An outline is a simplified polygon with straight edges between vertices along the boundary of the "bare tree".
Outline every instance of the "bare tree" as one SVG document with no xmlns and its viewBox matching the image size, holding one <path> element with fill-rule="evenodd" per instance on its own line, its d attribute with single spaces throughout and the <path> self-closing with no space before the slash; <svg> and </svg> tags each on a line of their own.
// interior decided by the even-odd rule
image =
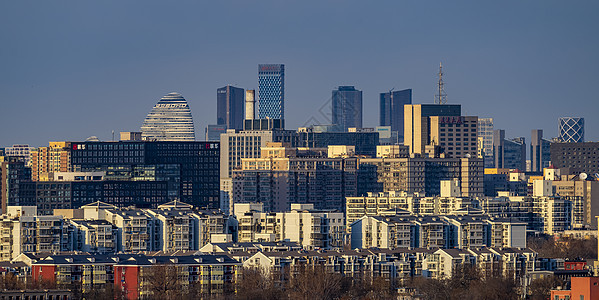
<svg viewBox="0 0 599 300">
<path fill-rule="evenodd" d="M 342 275 L 338 273 L 333 273 L 327 272 L 324 266 L 316 265 L 304 265 L 299 267 L 297 274 L 290 279 L 289 292 L 289 299 L 308 299 L 312 300 L 323 299 L 330 299 L 339 298 L 342 294 L 341 288 L 342 280 Z"/>
<path fill-rule="evenodd" d="M 151 294 L 150 299 L 177 299 L 181 297 L 183 293 L 182 289 L 183 287 L 178 278 L 178 271 L 176 266 L 168 265 L 155 265 L 153 266 L 145 267 L 143 271 L 142 281 L 145 282 L 148 291 Z"/>
</svg>

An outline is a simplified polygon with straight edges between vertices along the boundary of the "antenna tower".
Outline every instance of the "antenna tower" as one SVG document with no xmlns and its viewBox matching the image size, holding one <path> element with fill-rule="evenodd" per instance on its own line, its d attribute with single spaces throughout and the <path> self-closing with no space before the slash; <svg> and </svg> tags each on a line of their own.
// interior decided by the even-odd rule
<svg viewBox="0 0 599 300">
<path fill-rule="evenodd" d="M 434 101 L 435 103 L 440 105 L 442 104 L 446 104 L 447 100 L 447 95 L 444 90 L 444 83 L 442 78 L 443 74 L 442 69 L 442 63 L 440 63 L 438 77 L 439 75 L 438 84 L 438 93 L 435 97 Z"/>
</svg>

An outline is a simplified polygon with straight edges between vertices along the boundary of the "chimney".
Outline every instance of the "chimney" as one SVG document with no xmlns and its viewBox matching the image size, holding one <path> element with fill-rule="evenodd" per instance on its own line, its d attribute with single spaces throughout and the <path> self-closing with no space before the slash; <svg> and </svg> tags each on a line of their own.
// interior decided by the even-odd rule
<svg viewBox="0 0 599 300">
<path fill-rule="evenodd" d="M 247 120 L 251 120 L 255 119 L 255 90 L 246 90 L 245 101 L 245 119 Z"/>
</svg>

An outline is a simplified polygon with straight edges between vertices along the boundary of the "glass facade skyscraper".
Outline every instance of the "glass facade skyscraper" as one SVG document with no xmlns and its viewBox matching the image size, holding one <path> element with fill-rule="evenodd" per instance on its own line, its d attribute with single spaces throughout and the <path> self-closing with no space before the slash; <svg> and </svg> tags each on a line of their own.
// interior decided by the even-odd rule
<svg viewBox="0 0 599 300">
<path fill-rule="evenodd" d="M 262 119 L 268 118 L 273 119 L 284 119 L 284 83 L 285 73 L 283 64 L 260 64 L 258 73 L 259 77 L 259 118 Z"/>
<path fill-rule="evenodd" d="M 563 117 L 559 119 L 559 137 L 562 142 L 577 143 L 584 142 L 584 118 L 568 117 Z"/>
<path fill-rule="evenodd" d="M 190 108 L 187 102 L 180 93 L 173 92 L 164 96 L 153 108 L 147 116 L 141 128 L 142 136 L 142 140 L 155 141 L 195 141 L 195 136 L 194 125 Z"/>
<path fill-rule="evenodd" d="M 399 141 L 403 143 L 404 129 L 404 105 L 408 104 L 412 104 L 412 89 L 404 89 L 406 90 L 394 91 L 380 94 L 380 126 L 391 126 L 391 130 L 398 132 Z"/>
<path fill-rule="evenodd" d="M 348 128 L 353 127 L 362 128 L 362 91 L 356 90 L 354 86 L 339 86 L 338 89 L 332 91 L 332 123 L 338 126 L 342 130 L 346 132 Z"/>
<path fill-rule="evenodd" d="M 244 97 L 244 89 L 227 85 L 227 86 L 217 89 L 217 125 L 226 125 L 227 129 L 243 129 L 244 109 L 245 100 Z"/>
</svg>

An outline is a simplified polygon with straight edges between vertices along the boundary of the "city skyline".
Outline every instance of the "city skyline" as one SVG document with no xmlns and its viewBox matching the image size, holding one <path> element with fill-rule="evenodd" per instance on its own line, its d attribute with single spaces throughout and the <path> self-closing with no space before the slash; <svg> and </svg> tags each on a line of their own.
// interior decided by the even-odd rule
<svg viewBox="0 0 599 300">
<path fill-rule="evenodd" d="M 243 3 L 193 4 L 171 4 L 151 2 L 140 7 L 137 3 L 102 4 L 70 2 L 68 8 L 50 4 L 2 3 L 0 36 L 7 46 L 0 50 L 0 88 L 4 98 L 0 116 L 0 148 L 16 144 L 44 145 L 49 140 L 83 140 L 92 135 L 110 141 L 112 131 L 135 131 L 157 99 L 174 90 L 185 96 L 192 110 L 197 134 L 208 125 L 217 123 L 215 89 L 230 84 L 246 89 L 257 89 L 256 65 L 273 61 L 286 65 L 285 99 L 286 128 L 296 128 L 322 113 L 318 110 L 330 100 L 330 91 L 340 85 L 358 85 L 364 94 L 364 127 L 375 127 L 379 122 L 379 94 L 393 89 L 413 89 L 413 104 L 433 103 L 438 63 L 443 61 L 448 104 L 461 104 L 465 115 L 494 118 L 496 129 L 504 129 L 508 138 L 523 136 L 529 139 L 531 129 L 543 129 L 545 138 L 558 137 L 558 118 L 568 116 L 585 118 L 585 141 L 599 141 L 597 114 L 599 110 L 593 89 L 599 60 L 594 54 L 599 47 L 595 32 L 599 22 L 593 15 L 599 4 L 587 2 L 566 5 L 552 0 L 541 5 L 519 2 L 471 5 L 460 3 L 429 5 L 417 3 L 355 4 L 340 7 L 332 1 L 315 5 L 267 3 L 256 5 Z M 224 16 L 220 11 L 228 11 L 230 20 L 248 15 L 255 15 L 251 23 L 238 21 L 216 28 L 209 26 Z M 349 22 L 344 16 L 359 13 L 364 22 Z M 378 18 L 382 11 L 397 11 L 396 18 Z M 158 23 L 166 9 L 179 15 Z M 228 36 L 234 33 L 241 39 L 229 41 Z M 309 17 L 312 24 L 302 24 Z"/>
</svg>

